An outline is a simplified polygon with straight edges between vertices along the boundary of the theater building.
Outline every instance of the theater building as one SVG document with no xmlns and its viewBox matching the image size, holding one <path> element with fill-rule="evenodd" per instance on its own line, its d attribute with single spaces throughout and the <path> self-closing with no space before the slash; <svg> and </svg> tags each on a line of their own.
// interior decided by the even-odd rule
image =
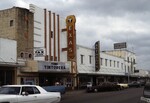
<svg viewBox="0 0 150 103">
<path fill-rule="evenodd" d="M 40 8 L 32 4 L 27 8 L 15 7 L 8 9 L 0 11 L 0 19 L 1 25 L 0 32 L 0 43 L 1 47 L 0 52 L 0 68 L 2 76 L 0 81 L 1 85 L 8 84 L 28 84 L 49 85 L 53 85 L 58 81 L 61 85 L 65 85 L 69 88 L 73 88 L 77 85 L 75 75 L 76 77 L 76 44 L 75 23 L 76 21 L 75 16 L 71 15 L 63 19 L 57 14 L 46 9 Z M 8 82 L 6 81 L 10 80 L 7 78 L 13 78 Z"/>
</svg>

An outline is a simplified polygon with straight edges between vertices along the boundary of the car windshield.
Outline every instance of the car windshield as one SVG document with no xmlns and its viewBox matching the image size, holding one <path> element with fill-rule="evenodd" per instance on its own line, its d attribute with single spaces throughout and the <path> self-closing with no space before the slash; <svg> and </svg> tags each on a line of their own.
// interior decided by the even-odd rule
<svg viewBox="0 0 150 103">
<path fill-rule="evenodd" d="M 15 95 L 19 95 L 20 91 L 20 87 L 1 87 L 0 90 L 0 94 L 6 94 L 10 95 L 8 94 L 13 95 L 11 94 Z"/>
</svg>

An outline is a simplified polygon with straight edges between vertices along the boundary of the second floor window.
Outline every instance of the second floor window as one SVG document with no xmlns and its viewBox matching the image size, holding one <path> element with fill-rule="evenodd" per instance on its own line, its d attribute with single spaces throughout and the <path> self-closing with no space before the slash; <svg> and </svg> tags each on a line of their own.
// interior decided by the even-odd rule
<svg viewBox="0 0 150 103">
<path fill-rule="evenodd" d="M 84 60 L 84 55 L 81 55 L 81 64 L 85 63 L 83 62 Z"/>
<path fill-rule="evenodd" d="M 114 61 L 114 68 L 116 65 L 116 61 Z"/>
<path fill-rule="evenodd" d="M 123 70 L 123 63 L 121 63 L 121 67 Z"/>
<path fill-rule="evenodd" d="M 14 21 L 12 20 L 10 20 L 10 27 L 14 25 Z"/>
<path fill-rule="evenodd" d="M 89 63 L 92 64 L 92 57 L 93 56 L 89 55 Z"/>
<path fill-rule="evenodd" d="M 136 64 L 135 59 L 133 59 L 133 64 Z"/>
<path fill-rule="evenodd" d="M 110 60 L 110 68 L 112 65 L 112 60 Z"/>
<path fill-rule="evenodd" d="M 105 66 L 107 66 L 107 59 L 105 59 Z"/>
<path fill-rule="evenodd" d="M 119 68 L 119 60 L 117 63 L 117 67 Z"/>
<path fill-rule="evenodd" d="M 103 58 L 100 58 L 101 65 L 103 65 Z"/>
</svg>

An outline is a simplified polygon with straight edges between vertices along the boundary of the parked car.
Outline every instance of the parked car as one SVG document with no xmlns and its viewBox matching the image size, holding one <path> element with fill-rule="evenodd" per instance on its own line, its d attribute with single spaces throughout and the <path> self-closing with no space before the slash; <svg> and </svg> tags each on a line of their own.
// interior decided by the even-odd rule
<svg viewBox="0 0 150 103">
<path fill-rule="evenodd" d="M 87 87 L 91 87 L 93 85 L 92 82 L 85 82 L 81 84 L 80 83 L 79 89 L 86 89 Z"/>
<path fill-rule="evenodd" d="M 65 86 L 61 85 L 57 85 L 59 86 L 43 86 L 44 89 L 49 92 L 60 92 L 61 94 L 65 94 L 66 93 L 66 89 Z"/>
<path fill-rule="evenodd" d="M 87 82 L 87 88 L 90 87 L 92 87 L 93 83 L 92 85 L 92 82 Z"/>
<path fill-rule="evenodd" d="M 150 83 L 148 83 L 150 82 L 146 83 L 144 89 L 143 90 L 143 94 L 140 100 L 141 100 L 140 103 L 150 103 Z"/>
<path fill-rule="evenodd" d="M 40 86 L 32 85 L 5 85 L 7 86 L 2 86 L 0 89 L 0 103 L 56 103 L 60 102 L 61 98 L 61 96 L 59 92 L 56 93 L 52 92 L 48 92 L 41 87 Z"/>
<path fill-rule="evenodd" d="M 141 87 L 141 83 L 138 81 L 134 81 L 130 83 L 128 83 L 129 88 L 130 87 Z"/>
<path fill-rule="evenodd" d="M 120 85 L 121 89 L 125 89 L 129 87 L 127 83 L 117 83 L 117 85 Z"/>
<path fill-rule="evenodd" d="M 89 87 L 87 88 L 87 92 L 99 92 L 108 91 L 121 90 L 121 87 L 118 85 L 114 83 L 108 82 L 104 82 L 102 83 L 98 84 L 100 85 Z"/>
<path fill-rule="evenodd" d="M 139 81 L 141 84 L 141 86 L 145 86 L 146 82 L 145 80 L 141 80 Z"/>
</svg>

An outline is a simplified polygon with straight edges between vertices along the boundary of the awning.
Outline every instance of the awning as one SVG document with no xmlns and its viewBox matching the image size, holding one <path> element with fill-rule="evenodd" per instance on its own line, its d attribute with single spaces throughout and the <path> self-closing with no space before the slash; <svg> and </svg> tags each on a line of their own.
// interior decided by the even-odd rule
<svg viewBox="0 0 150 103">
<path fill-rule="evenodd" d="M 26 65 L 24 63 L 20 63 L 10 62 L 0 62 L 0 66 L 7 67 L 22 67 Z"/>
<path fill-rule="evenodd" d="M 102 68 L 98 71 L 95 71 L 95 67 L 93 66 L 79 65 L 78 66 L 78 73 L 81 74 L 85 74 L 98 75 L 114 75 L 121 76 L 125 76 L 125 72 L 123 70 L 115 68 L 108 68 L 100 67 Z"/>
</svg>

